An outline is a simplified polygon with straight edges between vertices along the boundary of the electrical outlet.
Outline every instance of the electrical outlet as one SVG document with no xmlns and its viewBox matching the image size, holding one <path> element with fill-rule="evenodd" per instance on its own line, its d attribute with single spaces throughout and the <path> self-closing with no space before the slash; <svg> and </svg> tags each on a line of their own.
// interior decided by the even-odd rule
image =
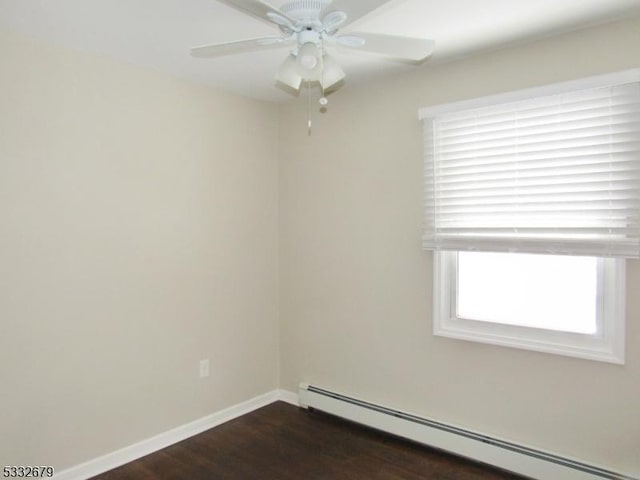
<svg viewBox="0 0 640 480">
<path fill-rule="evenodd" d="M 209 359 L 202 359 L 204 360 L 200 360 L 199 369 L 199 374 L 200 378 L 208 377 L 209 375 Z"/>
</svg>

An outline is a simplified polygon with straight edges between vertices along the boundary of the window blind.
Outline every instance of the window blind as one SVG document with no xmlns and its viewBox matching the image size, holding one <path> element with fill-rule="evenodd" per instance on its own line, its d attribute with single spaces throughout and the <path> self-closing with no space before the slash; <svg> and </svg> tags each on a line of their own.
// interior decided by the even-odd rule
<svg viewBox="0 0 640 480">
<path fill-rule="evenodd" d="M 421 111 L 425 134 L 426 229 L 423 239 L 424 249 L 499 251 L 578 255 L 640 257 L 640 80 L 624 83 L 577 90 L 477 108 L 463 109 L 431 115 Z"/>
</svg>

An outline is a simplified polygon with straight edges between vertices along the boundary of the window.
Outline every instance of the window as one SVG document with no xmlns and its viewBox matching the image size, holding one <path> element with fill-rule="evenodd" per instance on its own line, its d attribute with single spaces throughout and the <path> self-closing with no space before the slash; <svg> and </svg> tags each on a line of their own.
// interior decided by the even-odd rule
<svg viewBox="0 0 640 480">
<path fill-rule="evenodd" d="M 435 252 L 434 271 L 434 334 L 454 338 L 616 363 L 624 363 L 624 305 L 625 267 L 623 259 L 510 253 L 452 252 Z"/>
<path fill-rule="evenodd" d="M 460 318 L 511 325 L 584 334 L 595 334 L 598 329 L 598 305 L 601 298 L 601 275 L 605 260 L 592 257 L 577 257 L 521 254 L 459 252 L 456 261 L 456 316 Z"/>
<path fill-rule="evenodd" d="M 424 109 L 420 113 L 425 129 L 426 230 L 422 241 L 425 249 L 434 250 L 434 334 L 619 363 L 624 363 L 624 258 L 640 258 L 640 69 L 531 90 Z"/>
</svg>

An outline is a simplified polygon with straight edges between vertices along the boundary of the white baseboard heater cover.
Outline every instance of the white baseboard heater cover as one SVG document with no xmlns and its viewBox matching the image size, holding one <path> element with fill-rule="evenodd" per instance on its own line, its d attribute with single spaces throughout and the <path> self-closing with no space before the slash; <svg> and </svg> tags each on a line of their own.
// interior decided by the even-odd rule
<svg viewBox="0 0 640 480">
<path fill-rule="evenodd" d="M 299 390 L 299 402 L 302 407 L 316 409 L 337 416 L 435 448 L 491 465 L 538 480 L 639 480 L 639 479 L 545 452 L 497 439 L 453 426 L 430 420 L 305 384 L 301 384 Z"/>
</svg>

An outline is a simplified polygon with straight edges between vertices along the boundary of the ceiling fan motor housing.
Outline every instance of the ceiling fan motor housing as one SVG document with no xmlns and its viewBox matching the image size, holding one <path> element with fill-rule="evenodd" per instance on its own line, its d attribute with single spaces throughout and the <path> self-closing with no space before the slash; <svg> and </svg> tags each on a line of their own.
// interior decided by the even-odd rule
<svg viewBox="0 0 640 480">
<path fill-rule="evenodd" d="M 317 31 L 323 31 L 323 25 L 319 17 L 320 13 L 332 2 L 329 0 L 294 0 L 287 3 L 281 7 L 281 11 L 287 14 L 288 16 L 296 21 L 296 26 L 300 29 L 299 31 L 310 29 Z"/>
<path fill-rule="evenodd" d="M 314 30 L 309 30 L 305 29 L 297 34 L 298 42 L 299 45 L 303 45 L 307 43 L 313 43 L 317 45 L 315 46 L 321 47 L 322 43 L 321 42 L 321 34 Z"/>
</svg>

